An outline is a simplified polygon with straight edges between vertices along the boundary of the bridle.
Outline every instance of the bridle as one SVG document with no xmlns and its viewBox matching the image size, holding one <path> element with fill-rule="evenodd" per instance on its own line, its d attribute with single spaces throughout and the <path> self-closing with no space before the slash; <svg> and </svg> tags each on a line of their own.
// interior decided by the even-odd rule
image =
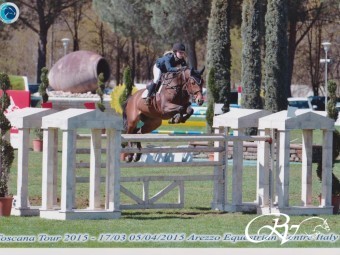
<svg viewBox="0 0 340 255">
<path fill-rule="evenodd" d="M 198 80 L 194 77 L 191 74 L 187 79 L 185 74 L 186 70 L 181 70 L 183 71 L 180 71 L 172 77 L 167 79 L 166 75 L 163 81 L 163 86 L 165 86 L 165 89 L 170 89 L 175 90 L 177 94 L 179 91 L 187 93 L 195 98 L 198 96 L 196 95 L 202 91 L 201 87 L 203 84 L 203 79 Z M 178 84 L 174 85 L 171 85 L 172 81 L 179 76 L 176 75 L 180 73 L 180 80 L 181 80 Z M 192 81 L 199 86 L 199 90 L 193 91 L 192 87 L 192 83 L 189 81 Z M 164 84 L 164 81 L 166 81 L 166 84 Z"/>
<path fill-rule="evenodd" d="M 198 96 L 196 95 L 202 91 L 203 79 L 200 79 L 199 81 L 194 77 L 190 75 L 188 79 L 183 86 L 182 90 L 186 90 L 190 95 L 194 97 L 194 99 Z M 194 90 L 192 87 L 194 82 L 197 86 L 198 84 L 199 89 L 195 91 Z M 193 81 L 193 83 L 189 82 L 192 81 Z"/>
</svg>

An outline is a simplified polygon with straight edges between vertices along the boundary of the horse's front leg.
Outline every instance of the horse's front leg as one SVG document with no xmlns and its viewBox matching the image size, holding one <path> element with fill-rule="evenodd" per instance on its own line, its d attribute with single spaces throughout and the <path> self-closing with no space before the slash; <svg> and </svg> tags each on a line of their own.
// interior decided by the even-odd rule
<svg viewBox="0 0 340 255">
<path fill-rule="evenodd" d="M 138 162 L 140 159 L 142 155 L 142 153 L 138 153 L 138 152 L 134 154 L 133 159 L 134 162 Z M 139 150 L 141 150 L 142 149 L 141 142 L 135 142 L 136 145 Z M 142 134 L 141 129 L 140 127 L 136 133 L 138 134 Z"/>
<path fill-rule="evenodd" d="M 133 155 L 132 153 L 128 153 L 124 155 L 124 157 L 125 161 L 129 163 L 130 162 L 133 160 Z M 133 144 L 132 142 L 128 142 L 127 145 L 128 148 L 133 148 Z"/>
<path fill-rule="evenodd" d="M 169 121 L 170 124 L 179 123 L 180 123 L 182 118 L 182 114 L 183 114 L 185 109 L 183 106 L 170 103 L 167 103 L 163 108 L 163 116 L 170 118 Z"/>
<path fill-rule="evenodd" d="M 135 156 L 134 153 L 125 153 L 124 156 L 125 161 L 129 163 L 130 162 L 133 160 L 135 160 Z M 128 127 L 126 133 L 129 134 L 135 134 L 137 133 L 139 129 L 137 128 L 132 127 Z M 137 145 L 138 148 L 142 147 L 139 145 L 141 144 L 139 144 L 135 142 L 128 142 L 127 145 L 128 148 L 133 148 L 136 143 Z"/>
<path fill-rule="evenodd" d="M 128 163 L 132 161 L 136 162 L 140 160 L 142 154 L 137 152 L 138 153 L 129 153 L 126 155 L 124 157 Z M 134 148 L 136 144 L 136 147 L 140 150 L 142 147 L 140 142 L 129 142 L 128 144 L 128 148 Z"/>
<path fill-rule="evenodd" d="M 190 106 L 189 105 L 186 109 L 186 114 L 182 116 L 181 122 L 184 123 L 191 117 L 194 112 L 193 108 Z"/>
</svg>

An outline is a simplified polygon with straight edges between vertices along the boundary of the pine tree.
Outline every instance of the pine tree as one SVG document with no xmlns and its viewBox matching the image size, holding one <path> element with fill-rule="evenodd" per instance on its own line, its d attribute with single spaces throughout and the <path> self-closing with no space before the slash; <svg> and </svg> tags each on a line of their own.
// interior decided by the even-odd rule
<svg viewBox="0 0 340 255">
<path fill-rule="evenodd" d="M 0 90 L 2 91 L 2 95 L 0 99 L 0 197 L 4 197 L 8 195 L 8 183 L 9 177 L 8 175 L 12 164 L 14 159 L 14 150 L 10 142 L 6 140 L 5 135 L 10 129 L 11 125 L 9 121 L 5 115 L 6 110 L 10 104 L 10 99 L 6 91 L 11 88 L 10 81 L 8 75 L 4 73 L 0 73 Z"/>
<path fill-rule="evenodd" d="M 43 103 L 45 103 L 47 102 L 49 97 L 47 93 L 47 89 L 49 85 L 48 74 L 48 69 L 47 67 L 43 67 L 41 71 L 41 76 L 40 78 L 41 82 L 39 86 L 39 92 L 42 98 Z"/>
<path fill-rule="evenodd" d="M 208 80 L 207 84 L 208 94 L 209 99 L 208 102 L 206 114 L 207 126 L 207 132 L 210 133 L 212 132 L 213 121 L 214 113 L 214 98 L 217 93 L 216 92 L 215 87 L 216 89 L 215 82 L 215 72 L 214 68 L 211 68 L 208 74 Z"/>
<path fill-rule="evenodd" d="M 215 103 L 224 103 L 223 111 L 228 111 L 229 105 L 230 103 L 228 99 L 230 94 L 230 68 L 231 64 L 230 43 L 230 18 L 231 8 L 229 0 L 213 0 L 212 5 L 208 29 L 207 54 L 207 60 L 208 70 L 214 68 L 215 72 L 215 79 L 216 91 L 219 92 L 214 99 Z"/>
<path fill-rule="evenodd" d="M 153 3 L 149 5 L 149 8 L 152 13 L 151 24 L 157 34 L 161 36 L 166 42 L 171 44 L 177 41 L 185 43 L 190 67 L 197 68 L 196 43 L 200 40 L 205 37 L 207 28 L 208 18 L 210 10 L 210 0 L 200 0 L 190 1 L 186 0 L 176 1 L 161 0 L 159 1 L 153 1 Z"/>
<path fill-rule="evenodd" d="M 262 109 L 262 101 L 260 96 L 262 79 L 261 70 L 261 53 L 262 33 L 261 29 L 263 12 L 263 0 L 243 0 L 242 23 L 242 39 L 243 43 L 242 58 L 242 84 L 243 94 L 242 107 L 250 109 Z"/>
<path fill-rule="evenodd" d="M 104 112 L 105 110 L 105 108 L 103 100 L 105 85 L 104 79 L 105 80 L 103 72 L 98 75 L 97 83 L 98 87 L 96 91 L 100 98 L 100 102 L 97 102 L 97 106 L 100 111 Z"/>
<path fill-rule="evenodd" d="M 151 27 L 150 20 L 151 17 L 149 13 L 146 8 L 147 6 L 147 1 L 123 0 L 125 1 L 117 0 L 93 0 L 93 5 L 95 10 L 100 18 L 104 21 L 108 22 L 114 32 L 124 36 L 130 39 L 130 56 L 131 74 L 133 79 L 135 78 L 136 70 L 136 63 L 137 59 L 136 48 L 136 44 L 139 40 L 143 40 L 146 38 L 150 38 L 154 37 L 154 32 Z"/>
<path fill-rule="evenodd" d="M 286 92 L 288 80 L 288 50 L 287 27 L 287 0 L 268 0 L 267 11 L 265 19 L 266 25 L 266 39 L 265 37 L 266 47 L 265 70 L 266 71 L 265 84 L 265 109 L 272 112 L 276 112 L 287 109 L 287 99 Z"/>
<path fill-rule="evenodd" d="M 123 93 L 120 97 L 119 100 L 119 102 L 120 104 L 122 108 L 128 98 L 132 93 L 133 88 L 134 84 L 132 78 L 131 69 L 129 66 L 124 69 L 123 80 L 123 86 L 125 86 L 124 92 Z"/>
</svg>

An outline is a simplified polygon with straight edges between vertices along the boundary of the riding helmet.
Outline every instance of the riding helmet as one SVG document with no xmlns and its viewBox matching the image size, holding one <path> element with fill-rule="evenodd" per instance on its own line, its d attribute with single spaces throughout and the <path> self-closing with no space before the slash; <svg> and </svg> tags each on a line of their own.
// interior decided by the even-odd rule
<svg viewBox="0 0 340 255">
<path fill-rule="evenodd" d="M 185 45 L 181 43 L 176 43 L 173 45 L 173 49 L 171 50 L 176 51 L 184 51 L 185 53 Z"/>
</svg>

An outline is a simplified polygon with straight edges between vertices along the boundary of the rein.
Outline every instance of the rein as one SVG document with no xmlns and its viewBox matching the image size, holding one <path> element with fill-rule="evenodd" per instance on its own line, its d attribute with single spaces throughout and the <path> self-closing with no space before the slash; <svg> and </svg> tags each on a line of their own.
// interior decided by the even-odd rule
<svg viewBox="0 0 340 255">
<path fill-rule="evenodd" d="M 183 96 L 182 92 L 187 92 L 189 94 L 194 95 L 200 91 L 192 92 L 194 93 L 189 93 L 188 88 L 188 84 L 190 80 L 191 79 L 195 81 L 196 83 L 196 81 L 193 77 L 189 76 L 189 77 L 186 81 L 185 72 L 186 71 L 180 71 L 178 72 L 173 74 L 173 76 L 167 75 L 164 76 L 164 79 L 162 85 L 165 86 L 165 89 L 171 89 L 176 91 L 177 94 L 180 90 L 182 93 L 181 92 L 181 96 Z M 179 84 L 171 85 L 171 84 L 174 80 L 174 79 L 178 77 L 178 75 L 181 75 L 181 81 Z M 184 80 L 184 84 L 183 82 Z"/>
<path fill-rule="evenodd" d="M 165 76 L 165 79 L 163 83 L 163 87 L 164 85 L 166 89 L 172 89 L 176 91 L 177 92 L 179 92 L 180 88 L 181 86 L 183 91 L 186 86 L 187 82 L 184 83 L 184 86 L 182 83 L 174 85 L 170 85 L 174 79 L 178 77 L 179 73 L 180 74 L 184 77 L 180 80 L 184 81 L 183 80 L 185 81 L 185 78 L 184 71 L 180 71 L 176 73 L 175 72 L 174 76 L 168 79 L 167 80 Z M 165 81 L 167 81 L 169 80 L 171 81 L 166 83 L 168 84 L 165 84 Z"/>
</svg>

